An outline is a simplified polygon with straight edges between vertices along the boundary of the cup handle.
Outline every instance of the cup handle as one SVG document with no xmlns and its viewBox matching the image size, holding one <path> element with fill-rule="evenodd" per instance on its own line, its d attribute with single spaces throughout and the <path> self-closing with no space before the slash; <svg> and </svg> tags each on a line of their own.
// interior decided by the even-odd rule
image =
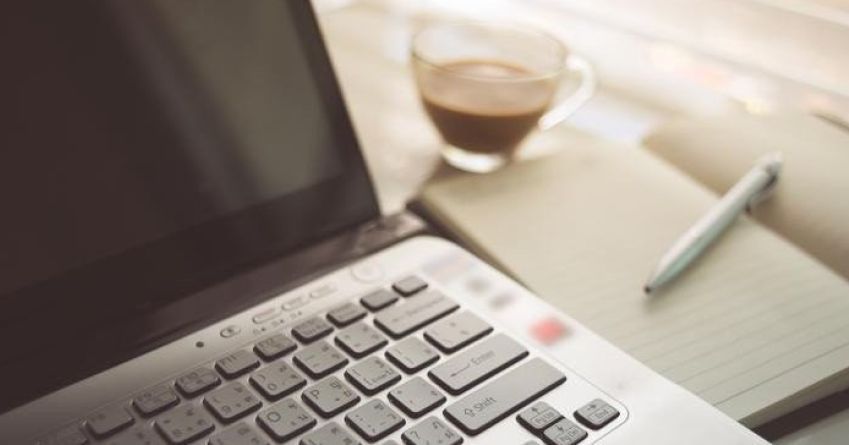
<svg viewBox="0 0 849 445">
<path fill-rule="evenodd" d="M 577 73 L 580 77 L 580 82 L 577 88 L 574 92 L 563 99 L 540 118 L 538 125 L 541 130 L 547 130 L 561 123 L 582 106 L 592 97 L 595 91 L 597 83 L 595 72 L 591 65 L 586 59 L 571 54 L 567 60 L 567 71 Z"/>
</svg>

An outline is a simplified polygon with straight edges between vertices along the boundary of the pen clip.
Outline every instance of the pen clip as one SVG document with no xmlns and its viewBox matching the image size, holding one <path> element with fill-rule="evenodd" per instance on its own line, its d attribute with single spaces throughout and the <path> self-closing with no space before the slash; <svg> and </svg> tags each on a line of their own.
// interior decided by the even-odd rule
<svg viewBox="0 0 849 445">
<path fill-rule="evenodd" d="M 776 152 L 763 156 L 757 163 L 770 176 L 769 180 L 763 187 L 761 191 L 750 198 L 746 204 L 746 209 L 747 213 L 751 213 L 755 207 L 772 196 L 776 188 L 780 174 L 783 162 L 783 158 L 780 152 Z"/>
</svg>

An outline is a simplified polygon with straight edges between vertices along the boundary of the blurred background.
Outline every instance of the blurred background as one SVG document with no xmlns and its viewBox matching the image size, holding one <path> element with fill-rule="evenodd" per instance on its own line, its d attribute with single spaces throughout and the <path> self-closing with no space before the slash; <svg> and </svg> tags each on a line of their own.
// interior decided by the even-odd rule
<svg viewBox="0 0 849 445">
<path fill-rule="evenodd" d="M 392 177 L 394 171 L 410 172 L 399 163 L 420 163 L 431 159 L 438 141 L 424 116 L 376 112 L 396 108 L 416 108 L 418 99 L 408 73 L 409 41 L 415 31 L 429 21 L 452 19 L 498 20 L 531 24 L 557 35 L 574 51 L 592 61 L 601 82 L 595 97 L 572 117 L 558 135 L 541 134 L 529 142 L 528 155 L 562 145 L 565 137 L 588 135 L 635 143 L 662 122 L 679 117 L 722 114 L 733 109 L 759 114 L 799 109 L 845 126 L 849 116 L 849 0 L 373 0 L 314 0 L 352 113 L 374 174 L 385 182 L 419 182 L 429 174 L 423 170 L 422 177 Z M 396 209 L 405 201 L 405 187 L 387 187 L 381 197 L 385 208 Z"/>
</svg>

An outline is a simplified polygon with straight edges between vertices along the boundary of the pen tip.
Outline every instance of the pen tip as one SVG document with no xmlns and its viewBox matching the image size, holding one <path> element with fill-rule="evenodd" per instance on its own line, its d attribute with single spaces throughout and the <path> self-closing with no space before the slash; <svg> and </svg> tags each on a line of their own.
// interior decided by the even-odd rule
<svg viewBox="0 0 849 445">
<path fill-rule="evenodd" d="M 645 294 L 649 294 L 651 293 L 653 289 L 650 286 L 646 285 L 643 289 Z"/>
</svg>

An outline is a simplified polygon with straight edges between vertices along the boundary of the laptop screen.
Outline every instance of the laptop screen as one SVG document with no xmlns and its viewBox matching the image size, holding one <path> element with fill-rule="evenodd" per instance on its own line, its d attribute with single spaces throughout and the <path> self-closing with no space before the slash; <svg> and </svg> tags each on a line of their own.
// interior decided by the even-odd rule
<svg viewBox="0 0 849 445">
<path fill-rule="evenodd" d="M 21 331 L 39 332 L 0 344 L 4 351 L 0 366 L 20 366 L 29 356 L 59 347 L 76 332 L 124 316 L 141 307 L 149 310 L 379 214 L 369 180 L 307 1 L 269 0 L 247 2 L 195 0 L 127 2 L 87 0 L 70 2 L 15 2 L 2 8 L 0 91 L 2 114 L 0 140 L 0 339 Z"/>
</svg>

